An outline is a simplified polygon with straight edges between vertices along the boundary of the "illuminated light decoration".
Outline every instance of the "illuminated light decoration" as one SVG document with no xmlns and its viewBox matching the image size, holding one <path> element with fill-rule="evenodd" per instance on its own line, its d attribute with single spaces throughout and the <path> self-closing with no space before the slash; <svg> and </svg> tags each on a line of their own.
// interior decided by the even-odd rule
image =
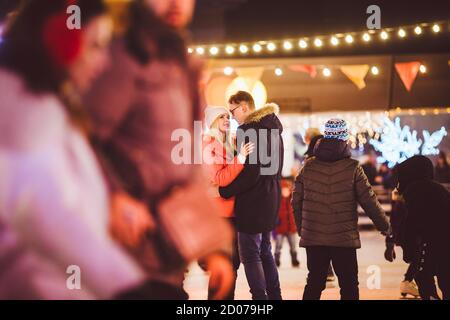
<svg viewBox="0 0 450 320">
<path fill-rule="evenodd" d="M 445 128 L 446 127 L 441 127 L 441 129 L 431 134 L 426 130 L 423 131 L 423 135 L 424 141 L 422 148 L 422 155 L 438 155 L 439 153 L 438 145 L 439 145 L 445 136 L 447 136 L 447 132 Z"/>
<path fill-rule="evenodd" d="M 421 109 L 420 113 L 423 117 L 424 116 L 428 113 L 424 110 L 426 109 Z"/>
<path fill-rule="evenodd" d="M 188 49 L 188 53 L 191 54 L 195 51 L 190 47 Z"/>
<path fill-rule="evenodd" d="M 439 33 L 441 29 L 439 25 L 438 24 L 434 24 L 432 28 L 433 32 L 435 33 Z"/>
<path fill-rule="evenodd" d="M 331 75 L 331 70 L 328 68 L 324 68 L 323 71 L 323 75 L 326 77 L 330 77 Z"/>
<path fill-rule="evenodd" d="M 387 162 L 389 167 L 391 168 L 398 164 L 415 155 L 421 154 L 424 155 L 435 155 L 439 153 L 438 146 L 447 134 L 447 132 L 444 127 L 437 131 L 431 134 L 426 130 L 422 130 L 424 141 L 417 138 L 417 131 L 413 130 L 412 133 L 409 126 L 402 127 L 400 124 L 400 118 L 396 117 L 394 121 L 391 120 L 387 117 L 385 117 L 382 132 L 380 135 L 380 140 L 376 139 L 372 139 L 368 142 L 382 155 L 376 160 L 380 163 L 384 163 Z"/>
<path fill-rule="evenodd" d="M 385 31 L 382 31 L 380 34 L 380 38 L 383 40 L 387 40 L 389 38 L 389 34 Z"/>
<path fill-rule="evenodd" d="M 234 73 L 234 69 L 231 67 L 225 67 L 224 69 L 224 73 L 225 75 L 230 76 Z"/>
<path fill-rule="evenodd" d="M 422 34 L 422 28 L 420 26 L 416 26 L 414 30 L 415 34 L 418 35 Z"/>
<path fill-rule="evenodd" d="M 289 41 L 285 41 L 283 44 L 283 48 L 288 51 L 292 49 L 293 47 L 292 43 Z"/>
<path fill-rule="evenodd" d="M 315 47 L 319 48 L 322 47 L 323 43 L 323 41 L 321 39 L 317 38 L 314 40 L 314 43 Z"/>
<path fill-rule="evenodd" d="M 216 47 L 211 47 L 209 51 L 210 54 L 213 55 L 217 55 L 219 53 L 219 49 Z"/>
<path fill-rule="evenodd" d="M 439 113 L 439 109 L 435 108 L 433 111 L 434 115 L 439 115 L 440 111 Z"/>
<path fill-rule="evenodd" d="M 234 53 L 235 52 L 235 48 L 232 46 L 227 46 L 225 50 L 228 55 L 230 55 Z"/>
<path fill-rule="evenodd" d="M 379 68 L 376 66 L 372 66 L 371 71 L 372 74 L 375 75 L 375 76 L 379 74 Z"/>
<path fill-rule="evenodd" d="M 242 44 L 241 46 L 240 44 L 239 51 L 243 54 L 245 54 L 249 51 L 248 46 Z"/>
<path fill-rule="evenodd" d="M 299 41 L 299 47 L 302 49 L 306 49 L 308 47 L 308 43 L 304 40 L 303 39 Z"/>
<path fill-rule="evenodd" d="M 330 43 L 334 46 L 340 45 L 339 44 L 339 39 L 337 37 L 333 36 L 330 41 Z"/>
<path fill-rule="evenodd" d="M 401 39 L 402 38 L 406 37 L 406 32 L 405 30 L 401 28 L 400 30 L 399 28 L 398 35 Z"/>
<path fill-rule="evenodd" d="M 261 52 L 262 50 L 262 46 L 259 44 L 254 44 L 253 47 L 253 51 L 257 53 Z"/>
<path fill-rule="evenodd" d="M 277 47 L 276 47 L 275 43 L 272 42 L 267 45 L 267 49 L 271 52 L 275 51 Z"/>
<path fill-rule="evenodd" d="M 367 33 L 364 33 L 362 38 L 364 42 L 369 42 L 371 40 L 371 36 Z"/>
<path fill-rule="evenodd" d="M 345 38 L 346 43 L 351 44 L 354 42 L 354 39 L 352 35 L 347 35 Z"/>
<path fill-rule="evenodd" d="M 281 68 L 277 67 L 276 69 L 275 67 L 275 75 L 278 76 L 282 76 L 283 74 L 283 70 Z"/>
<path fill-rule="evenodd" d="M 200 55 L 203 55 L 205 53 L 205 49 L 202 47 L 197 47 L 196 49 L 196 53 Z"/>
<path fill-rule="evenodd" d="M 392 168 L 396 165 L 415 155 L 420 154 L 420 147 L 422 144 L 422 140 L 417 139 L 417 131 L 411 131 L 409 126 L 405 126 L 402 128 L 400 124 L 400 118 L 395 118 L 394 122 L 386 117 L 384 120 L 384 126 L 379 140 L 371 139 L 369 143 L 382 155 L 377 158 L 378 163 L 388 163 L 388 167 Z"/>
<path fill-rule="evenodd" d="M 427 71 L 427 69 L 425 65 L 421 64 L 419 68 L 420 73 L 425 74 Z"/>
</svg>

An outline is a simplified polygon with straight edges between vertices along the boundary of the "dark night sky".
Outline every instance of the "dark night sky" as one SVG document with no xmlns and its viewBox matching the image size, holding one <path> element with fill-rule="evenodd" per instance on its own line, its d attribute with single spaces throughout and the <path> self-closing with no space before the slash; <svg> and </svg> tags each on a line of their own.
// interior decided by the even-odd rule
<svg viewBox="0 0 450 320">
<path fill-rule="evenodd" d="M 450 0 L 422 0 L 418 1 L 408 0 L 350 0 L 344 1 L 318 0 L 203 0 L 198 0 L 198 8 L 194 23 L 194 32 L 213 26 L 214 19 L 209 23 L 200 20 L 208 20 L 207 13 L 218 7 L 224 7 L 224 31 L 222 37 L 224 41 L 233 41 L 256 40 L 314 34 L 355 31 L 366 29 L 366 20 L 368 16 L 365 11 L 369 5 L 374 4 L 381 6 L 382 22 L 382 27 L 386 27 L 450 19 Z M 197 36 L 198 41 L 204 40 Z"/>
</svg>

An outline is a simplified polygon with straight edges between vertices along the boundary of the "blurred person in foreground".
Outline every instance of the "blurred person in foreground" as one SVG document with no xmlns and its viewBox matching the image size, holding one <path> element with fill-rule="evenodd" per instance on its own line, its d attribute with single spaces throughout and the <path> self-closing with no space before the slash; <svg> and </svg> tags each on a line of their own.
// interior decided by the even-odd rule
<svg viewBox="0 0 450 320">
<path fill-rule="evenodd" d="M 8 27 L 0 51 L 0 172 L 0 299 L 109 299 L 134 290 L 148 278 L 130 256 L 114 242 L 109 233 L 110 201 L 100 167 L 88 142 L 89 122 L 79 96 L 90 87 L 92 81 L 102 72 L 108 61 L 107 49 L 112 32 L 112 25 L 101 0 L 58 1 L 50 0 L 31 0 L 21 7 Z M 81 29 L 69 30 L 66 25 L 68 5 L 77 4 L 83 13 Z M 66 271 L 77 269 L 81 272 L 80 290 L 69 290 Z M 136 210 L 131 199 L 128 203 L 129 210 Z"/>
<path fill-rule="evenodd" d="M 200 258 L 210 273 L 211 299 L 224 299 L 232 287 L 234 273 L 230 260 L 232 234 L 230 226 L 217 215 L 211 214 L 217 211 L 214 200 L 207 195 L 207 181 L 203 166 L 193 164 L 193 157 L 179 161 L 177 147 L 184 142 L 187 147 L 182 154 L 195 155 L 201 148 L 201 140 L 194 140 L 194 120 L 201 121 L 203 116 L 203 104 L 199 92 L 200 64 L 188 57 L 184 39 L 185 28 L 191 19 L 195 0 L 136 0 L 131 1 L 127 9 L 127 22 L 123 32 L 113 42 L 111 49 L 112 63 L 85 96 L 84 100 L 93 119 L 94 141 L 97 151 L 107 165 L 111 187 L 115 193 L 128 192 L 147 206 L 156 226 L 155 234 L 146 234 L 145 228 L 141 240 L 127 247 L 153 279 L 163 283 L 155 298 L 188 299 L 187 293 L 183 289 L 184 273 L 190 263 Z M 173 139 L 180 132 L 189 133 L 189 141 Z"/>
</svg>

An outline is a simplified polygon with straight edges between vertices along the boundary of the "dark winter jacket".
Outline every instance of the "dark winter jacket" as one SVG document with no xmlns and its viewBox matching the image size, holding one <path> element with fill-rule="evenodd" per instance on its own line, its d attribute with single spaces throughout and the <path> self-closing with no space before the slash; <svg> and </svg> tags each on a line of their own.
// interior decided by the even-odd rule
<svg viewBox="0 0 450 320">
<path fill-rule="evenodd" d="M 283 128 L 281 123 L 276 114 L 279 108 L 275 105 L 270 104 L 260 109 L 255 111 L 247 117 L 245 123 L 240 126 L 236 136 L 239 145 L 242 140 L 255 142 L 256 150 L 248 158 L 243 170 L 240 174 L 229 186 L 219 188 L 220 195 L 226 199 L 236 195 L 235 204 L 235 211 L 237 231 L 252 234 L 272 231 L 275 227 L 280 205 L 281 191 L 280 185 L 284 148 L 281 135 Z M 268 159 L 264 159 L 261 154 L 269 155 Z M 276 149 L 272 150 L 272 144 Z"/>
<path fill-rule="evenodd" d="M 380 231 L 386 231 L 390 228 L 387 219 L 358 161 L 350 159 L 350 151 L 346 142 L 335 139 L 320 139 L 315 148 L 315 157 L 307 160 L 296 179 L 292 202 L 294 214 L 301 239 L 299 245 L 303 247 L 316 246 L 326 246 L 360 248 L 361 244 L 358 229 L 358 219 L 357 206 L 358 202 Z"/>
<path fill-rule="evenodd" d="M 426 242 L 432 248 L 432 252 L 438 259 L 442 258 L 445 260 L 450 260 L 450 238 L 448 235 L 448 229 L 450 225 L 450 194 L 447 189 L 437 182 L 433 181 L 433 166 L 431 160 L 423 156 L 414 156 L 397 166 L 396 170 L 398 175 L 399 191 L 403 196 L 407 210 L 407 216 L 403 226 L 405 237 L 405 241 L 403 248 L 405 260 L 409 261 L 413 256 L 417 249 L 417 243 Z"/>
</svg>

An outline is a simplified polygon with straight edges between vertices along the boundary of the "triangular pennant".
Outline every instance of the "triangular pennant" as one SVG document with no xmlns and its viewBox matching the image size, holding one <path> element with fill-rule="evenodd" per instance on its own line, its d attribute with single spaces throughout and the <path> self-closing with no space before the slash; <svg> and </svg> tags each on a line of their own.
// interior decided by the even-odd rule
<svg viewBox="0 0 450 320">
<path fill-rule="evenodd" d="M 309 74 L 311 78 L 315 78 L 317 74 L 317 70 L 316 66 L 312 65 L 304 64 L 296 64 L 292 65 L 289 65 L 288 68 L 293 71 L 298 72 L 304 72 Z"/>
<path fill-rule="evenodd" d="M 366 84 L 364 80 L 369 70 L 369 65 L 364 64 L 366 65 L 346 65 L 340 66 L 340 68 L 341 72 L 345 74 L 357 87 L 360 90 L 366 87 Z"/>
<path fill-rule="evenodd" d="M 417 61 L 413 61 L 415 62 L 396 63 L 395 66 L 396 70 L 400 77 L 407 91 L 410 91 L 413 84 L 417 76 L 421 63 Z"/>
</svg>

